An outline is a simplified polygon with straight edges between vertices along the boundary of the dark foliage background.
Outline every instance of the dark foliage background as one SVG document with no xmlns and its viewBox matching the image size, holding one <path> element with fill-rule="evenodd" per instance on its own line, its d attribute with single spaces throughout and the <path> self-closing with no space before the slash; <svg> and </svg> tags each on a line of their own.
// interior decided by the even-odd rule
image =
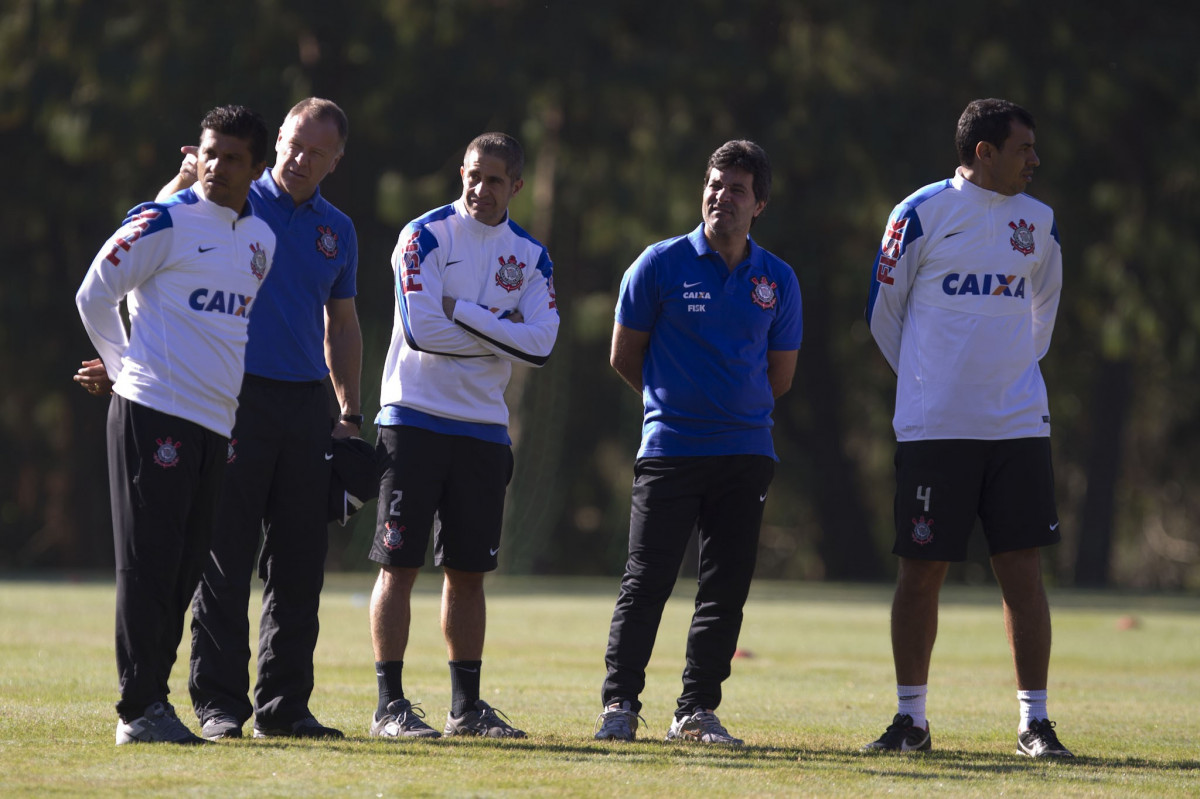
<svg viewBox="0 0 1200 799">
<path fill-rule="evenodd" d="M 195 141 L 199 117 L 217 103 L 246 103 L 276 122 L 297 99 L 314 93 L 339 101 L 352 119 L 348 154 L 323 191 L 357 222 L 361 249 L 359 308 L 365 334 L 364 411 L 378 408 L 378 378 L 392 322 L 388 254 L 404 221 L 458 195 L 457 168 L 464 144 L 484 129 L 504 129 L 522 138 L 530 158 L 513 214 L 551 249 L 564 324 L 556 354 L 546 369 L 518 374 L 512 389 L 519 468 L 511 491 L 503 569 L 519 573 L 618 573 L 622 562 L 640 402 L 606 365 L 614 297 L 622 271 L 646 244 L 695 227 L 706 155 L 729 137 L 753 137 L 772 154 L 774 195 L 754 237 L 795 266 L 805 297 L 806 335 L 796 385 L 776 413 L 780 465 L 765 521 L 760 576 L 871 581 L 889 576 L 893 378 L 872 344 L 861 315 L 871 262 L 890 206 L 917 187 L 950 175 L 954 167 L 953 127 L 964 104 L 977 96 L 1007 96 L 1036 114 L 1042 163 L 1031 192 L 1056 208 L 1066 259 L 1066 287 L 1053 347 L 1044 363 L 1055 421 L 1054 445 L 1065 543 L 1047 556 L 1051 578 L 1065 584 L 1196 589 L 1200 585 L 1198 360 L 1200 248 L 1197 243 L 1200 118 L 1200 16 L 1170 2 L 1145 11 L 1119 2 L 866 3 L 742 1 L 568 3 L 561 0 L 379 0 L 336 7 L 311 0 L 216 0 L 203 4 L 11 0 L 0 7 L 0 136 L 9 188 L 0 199 L 8 238 L 0 281 L 0 370 L 0 570 L 108 568 L 112 561 L 103 443 L 105 405 L 75 388 L 69 377 L 90 351 L 72 297 L 95 251 L 132 205 L 153 196 L 178 166 L 178 146 Z M 335 535 L 331 568 L 364 568 L 372 513 Z M 954 573 L 959 580 L 987 579 L 982 553 Z"/>
</svg>

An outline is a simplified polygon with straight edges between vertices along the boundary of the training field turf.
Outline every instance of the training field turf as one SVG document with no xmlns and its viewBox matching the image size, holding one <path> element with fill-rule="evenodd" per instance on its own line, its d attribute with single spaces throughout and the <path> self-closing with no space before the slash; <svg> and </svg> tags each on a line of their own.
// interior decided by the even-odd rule
<svg viewBox="0 0 1200 799">
<path fill-rule="evenodd" d="M 643 700 L 645 723 L 633 745 L 592 741 L 607 630 L 618 581 L 493 578 L 489 583 L 489 623 L 482 696 L 530 734 L 525 741 L 442 740 L 396 743 L 366 737 L 377 692 L 366 615 L 371 575 L 332 576 L 324 593 L 313 710 L 321 721 L 346 731 L 347 741 L 302 743 L 244 740 L 203 747 L 115 746 L 112 580 L 0 580 L 0 796 L 328 796 L 371 797 L 468 796 L 969 796 L 1011 795 L 1156 797 L 1200 795 L 1200 598 L 1051 591 L 1054 637 L 1049 708 L 1063 742 L 1081 756 L 1072 762 L 1036 762 L 1015 754 L 1017 703 L 996 588 L 946 588 L 928 702 L 935 751 L 925 755 L 866 755 L 857 749 L 883 732 L 896 707 L 887 627 L 891 586 L 855 587 L 808 584 L 756 583 L 740 641 L 749 656 L 737 658 L 718 714 L 731 732 L 748 742 L 739 750 L 663 742 L 674 704 L 694 583 L 682 579 L 664 617 Z M 406 693 L 440 729 L 450 700 L 445 652 L 438 627 L 438 575 L 419 580 L 405 678 Z M 199 729 L 186 698 L 187 635 L 172 679 L 173 699 L 185 724 Z"/>
</svg>

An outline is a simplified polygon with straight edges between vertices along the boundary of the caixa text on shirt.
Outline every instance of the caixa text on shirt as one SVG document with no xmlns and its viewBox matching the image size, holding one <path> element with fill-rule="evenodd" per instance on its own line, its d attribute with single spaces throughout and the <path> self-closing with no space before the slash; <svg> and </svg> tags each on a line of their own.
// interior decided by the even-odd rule
<svg viewBox="0 0 1200 799">
<path fill-rule="evenodd" d="M 942 287 L 945 294 L 952 295 L 986 295 L 1024 298 L 1026 277 L 1013 275 L 986 273 L 979 274 L 975 273 L 949 273 L 943 280 Z"/>
<path fill-rule="evenodd" d="M 707 291 L 699 290 L 701 291 L 684 291 L 682 295 L 683 299 L 688 300 L 712 300 L 711 293 Z M 703 304 L 697 304 L 691 303 L 686 306 L 689 313 L 706 313 L 706 306 Z"/>
<path fill-rule="evenodd" d="M 188 303 L 191 308 L 198 311 L 221 313 L 234 316 L 248 318 L 250 310 L 250 305 L 254 298 L 234 292 L 228 292 L 204 288 L 198 288 L 189 295 Z"/>
</svg>

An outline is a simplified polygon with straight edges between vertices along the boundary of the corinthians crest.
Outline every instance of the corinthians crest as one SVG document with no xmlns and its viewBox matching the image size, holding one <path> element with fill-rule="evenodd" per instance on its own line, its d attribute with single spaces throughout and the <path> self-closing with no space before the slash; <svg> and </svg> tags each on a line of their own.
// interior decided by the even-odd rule
<svg viewBox="0 0 1200 799">
<path fill-rule="evenodd" d="M 261 281 L 264 277 L 267 270 L 267 263 L 265 250 L 261 244 L 257 242 L 249 246 L 252 253 L 250 268 L 253 274 Z"/>
<path fill-rule="evenodd" d="M 919 545 L 923 546 L 930 543 L 933 538 L 933 532 L 932 530 L 933 518 L 927 520 L 923 515 L 916 519 L 911 519 L 914 525 L 912 535 L 912 540 Z"/>
<path fill-rule="evenodd" d="M 177 466 L 179 461 L 179 450 L 183 442 L 174 442 L 172 437 L 168 436 L 165 440 L 157 438 L 155 443 L 159 446 L 153 457 L 154 463 L 165 469 Z"/>
<path fill-rule="evenodd" d="M 497 258 L 501 266 L 495 276 L 496 284 L 509 292 L 519 289 L 523 283 L 523 270 L 527 264 L 517 261 L 515 256 L 510 255 L 507 261 L 502 257 Z"/>
<path fill-rule="evenodd" d="M 1032 234 L 1035 229 L 1034 224 L 1027 224 L 1024 219 L 1020 219 L 1018 223 L 1009 222 L 1009 227 L 1015 230 L 1010 240 L 1013 249 L 1020 252 L 1024 255 L 1029 255 L 1034 253 L 1035 249 L 1035 242 Z"/>
<path fill-rule="evenodd" d="M 771 309 L 776 305 L 777 297 L 775 290 L 778 284 L 769 281 L 769 277 L 763 276 L 758 278 L 751 278 L 751 282 L 755 285 L 752 294 L 753 302 L 764 309 Z"/>
<path fill-rule="evenodd" d="M 316 249 L 328 259 L 332 259 L 336 257 L 338 253 L 338 236 L 329 226 L 317 226 L 318 236 L 316 240 Z"/>
<path fill-rule="evenodd" d="M 403 534 L 406 530 L 405 526 L 401 525 L 397 522 L 389 520 L 385 524 L 385 529 L 383 539 L 383 545 L 389 551 L 395 551 L 401 549 L 404 544 Z"/>
</svg>

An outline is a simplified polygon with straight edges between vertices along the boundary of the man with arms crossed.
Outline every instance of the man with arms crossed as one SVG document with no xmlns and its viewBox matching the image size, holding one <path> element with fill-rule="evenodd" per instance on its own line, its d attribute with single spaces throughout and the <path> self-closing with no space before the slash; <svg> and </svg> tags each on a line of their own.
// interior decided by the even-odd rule
<svg viewBox="0 0 1200 799">
<path fill-rule="evenodd" d="M 335 439 L 358 434 L 363 421 L 360 411 L 361 334 L 355 306 L 358 248 L 352 220 L 325 200 L 318 187 L 342 159 L 349 126 L 341 107 L 326 99 L 307 98 L 291 108 L 277 136 L 275 166 L 259 175 L 250 188 L 256 212 L 270 224 L 278 240 L 275 274 L 258 298 L 246 352 L 246 372 L 218 508 L 212 550 L 193 604 L 190 692 L 204 737 L 213 740 L 242 737 L 242 725 L 254 714 L 254 737 L 341 738 L 341 731 L 320 724 L 308 708 L 314 685 L 313 657 L 319 630 L 318 613 L 328 542 L 325 493 L 330 481 L 330 430 Z M 254 702 L 248 698 L 249 626 L 247 612 L 255 554 L 264 584 Z M 167 196 L 195 180 L 194 160 L 189 152 L 178 175 L 158 196 Z M 325 376 L 329 374 L 342 414 L 335 426 L 330 418 Z"/>
<path fill-rule="evenodd" d="M 1061 253 L 1053 209 L 1023 193 L 1039 161 L 1034 148 L 1034 120 L 1026 110 L 1002 99 L 970 102 L 958 122 L 956 141 L 960 162 L 955 177 L 923 187 L 896 206 L 889 219 L 875 264 L 866 315 L 874 338 L 898 379 L 894 424 L 897 439 L 894 553 L 901 559 L 890 622 L 897 683 L 898 709 L 891 725 L 867 750 L 922 751 L 932 748 L 925 706 L 929 667 L 937 630 L 938 596 L 950 562 L 966 559 L 968 539 L 978 515 L 988 542 L 992 567 L 1002 592 L 1004 620 L 1015 667 L 1020 707 L 1018 753 L 1036 757 L 1072 757 L 1058 739 L 1046 710 L 1051 633 L 1050 614 L 1041 576 L 1040 548 L 1060 541 L 1052 475 L 1047 393 L 1038 363 L 1048 350 L 1060 294 L 1062 272 Z"/>
<path fill-rule="evenodd" d="M 801 295 L 793 269 L 749 238 L 749 231 L 769 200 L 771 173 L 766 153 L 755 143 L 738 139 L 722 145 L 708 160 L 702 194 L 702 224 L 690 234 L 649 246 L 626 272 L 619 293 L 610 364 L 643 399 L 645 408 L 642 440 L 635 467 L 627 565 L 611 623 L 596 740 L 635 740 L 647 668 L 665 603 L 672 592 L 689 538 L 696 529 L 699 542 L 699 588 L 689 633 L 682 691 L 666 739 L 741 746 L 743 741 L 730 735 L 715 714 L 740 633 L 743 608 L 754 571 L 763 510 L 776 461 L 771 432 L 774 401 L 790 389 L 802 335 Z"/>
<path fill-rule="evenodd" d="M 369 734 L 385 738 L 438 737 L 438 732 L 423 722 L 424 712 L 403 695 L 402 672 L 411 618 L 411 592 L 434 528 L 434 562 L 444 570 L 441 621 L 449 656 L 452 702 L 443 734 L 511 738 L 526 737 L 480 698 L 480 674 L 485 632 L 484 573 L 496 569 L 505 493 L 513 468 L 504 392 L 514 363 L 541 366 L 549 358 L 559 327 L 548 252 L 508 217 L 509 202 L 522 187 L 523 152 L 519 142 L 504 133 L 486 133 L 470 142 L 460 172 L 464 192 L 458 201 L 429 212 L 405 226 L 392 257 L 397 302 L 392 339 L 383 373 L 378 445 L 384 464 L 379 497 L 376 535 L 369 557 L 382 565 L 371 599 L 370 620 L 379 695 Z"/>
<path fill-rule="evenodd" d="M 116 641 L 120 694 L 115 742 L 205 743 L 180 722 L 168 700 L 168 681 L 182 634 L 184 617 L 207 556 L 213 525 L 213 511 L 226 461 L 242 377 L 249 318 L 272 261 L 276 238 L 267 224 L 253 214 L 248 197 L 251 181 L 264 168 L 268 134 L 262 118 L 241 106 L 223 106 L 205 115 L 196 161 L 199 184 L 163 202 L 138 206 L 95 258 L 76 296 L 79 313 L 100 358 L 85 362 L 74 379 L 97 396 L 112 391 L 107 428 L 109 475 L 115 545 L 117 586 Z M 131 326 L 127 334 L 118 305 L 126 298 Z"/>
</svg>

